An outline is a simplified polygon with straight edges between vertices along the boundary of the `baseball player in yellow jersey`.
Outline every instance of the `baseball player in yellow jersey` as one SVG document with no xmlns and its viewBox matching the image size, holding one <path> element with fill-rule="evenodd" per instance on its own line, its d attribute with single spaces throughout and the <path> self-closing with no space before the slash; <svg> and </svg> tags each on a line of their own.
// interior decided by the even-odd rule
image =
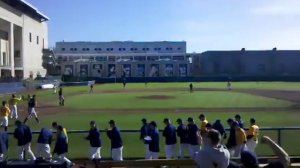
<svg viewBox="0 0 300 168">
<path fill-rule="evenodd" d="M 8 123 L 8 117 L 10 113 L 10 110 L 7 105 L 6 101 L 4 101 L 3 100 L 1 109 L 0 114 L 1 118 L 0 120 L 0 124 L 3 128 L 4 126 L 4 130 L 7 131 Z"/>
<path fill-rule="evenodd" d="M 256 124 L 256 122 L 254 118 L 251 118 L 250 121 L 250 127 L 248 131 L 247 132 L 247 146 L 248 150 L 254 153 L 255 153 L 255 149 L 257 146 L 258 142 L 259 128 Z"/>
<path fill-rule="evenodd" d="M 204 114 L 200 114 L 199 116 L 200 122 L 201 120 L 200 126 L 200 130 L 201 134 L 205 132 L 206 132 L 206 126 L 208 122 L 206 119 L 206 118 Z"/>
<path fill-rule="evenodd" d="M 22 98 L 21 97 L 19 98 L 15 98 L 17 97 L 13 94 L 12 93 L 12 97 L 9 101 L 9 103 L 11 107 L 11 116 L 9 117 L 16 119 L 18 118 L 17 105 L 18 102 L 21 101 Z"/>
<path fill-rule="evenodd" d="M 238 123 L 236 122 L 234 122 L 233 125 L 235 129 L 236 142 L 236 146 L 234 148 L 232 152 L 233 155 L 231 156 L 236 157 L 240 157 L 240 155 L 242 151 L 247 150 L 246 141 L 247 143 L 246 135 L 245 131 L 241 128 L 240 128 Z"/>
</svg>

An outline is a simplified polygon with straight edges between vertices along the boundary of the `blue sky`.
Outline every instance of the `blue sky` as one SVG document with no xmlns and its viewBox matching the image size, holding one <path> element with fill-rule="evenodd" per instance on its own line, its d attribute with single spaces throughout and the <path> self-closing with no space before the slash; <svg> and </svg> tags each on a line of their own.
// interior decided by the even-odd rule
<svg viewBox="0 0 300 168">
<path fill-rule="evenodd" d="M 187 41 L 187 46 L 188 52 L 200 52 L 208 50 L 228 50 L 245 48 L 248 49 L 271 49 L 276 46 L 279 49 L 300 49 L 300 0 L 27 0 L 45 14 L 50 17 L 49 26 L 49 43 L 52 48 L 57 41 L 124 41 L 128 40 L 135 41 Z"/>
</svg>

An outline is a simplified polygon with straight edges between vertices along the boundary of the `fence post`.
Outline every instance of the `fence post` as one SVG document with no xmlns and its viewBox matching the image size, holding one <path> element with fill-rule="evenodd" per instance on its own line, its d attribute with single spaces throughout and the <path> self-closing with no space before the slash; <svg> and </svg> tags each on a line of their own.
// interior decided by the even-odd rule
<svg viewBox="0 0 300 168">
<path fill-rule="evenodd" d="M 281 129 L 279 127 L 277 130 L 277 141 L 279 146 L 281 146 Z"/>
</svg>

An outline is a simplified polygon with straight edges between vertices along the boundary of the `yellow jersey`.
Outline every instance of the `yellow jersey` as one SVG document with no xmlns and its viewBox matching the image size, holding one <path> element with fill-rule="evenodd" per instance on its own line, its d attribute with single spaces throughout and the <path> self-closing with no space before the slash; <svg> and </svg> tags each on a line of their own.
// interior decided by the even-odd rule
<svg viewBox="0 0 300 168">
<path fill-rule="evenodd" d="M 208 122 L 206 119 L 202 121 L 200 127 L 201 132 L 202 131 L 206 131 L 206 126 Z"/>
<path fill-rule="evenodd" d="M 17 103 L 22 99 L 20 98 L 11 98 L 9 101 L 10 105 L 17 105 Z"/>
<path fill-rule="evenodd" d="M 10 109 L 6 106 L 5 106 L 1 107 L 1 109 L 0 116 L 3 117 L 8 117 L 10 113 Z"/>
<path fill-rule="evenodd" d="M 247 136 L 253 136 L 253 138 L 256 142 L 258 139 L 259 131 L 259 127 L 257 125 L 254 125 L 250 126 L 249 130 L 247 132 Z"/>
<path fill-rule="evenodd" d="M 246 135 L 245 131 L 241 128 L 236 128 L 235 132 L 236 140 L 236 144 L 239 145 L 245 144 L 247 140 L 246 139 Z"/>
</svg>

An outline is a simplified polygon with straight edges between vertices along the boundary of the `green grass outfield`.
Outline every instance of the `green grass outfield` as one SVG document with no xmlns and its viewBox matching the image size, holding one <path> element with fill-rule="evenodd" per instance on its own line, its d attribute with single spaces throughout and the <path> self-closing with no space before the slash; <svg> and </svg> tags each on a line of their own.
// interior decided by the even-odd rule
<svg viewBox="0 0 300 168">
<path fill-rule="evenodd" d="M 180 108 L 202 108 L 255 107 L 264 107 L 269 108 L 284 107 L 288 107 L 294 104 L 293 102 L 240 93 L 233 93 L 225 91 L 226 83 L 195 83 L 194 88 L 216 88 L 220 89 L 224 88 L 224 91 L 205 91 L 195 92 L 191 94 L 185 91 L 163 92 L 154 91 L 157 89 L 170 88 L 188 89 L 188 83 L 149 83 L 147 87 L 143 84 L 127 84 L 126 93 L 112 93 L 86 94 L 89 90 L 88 86 L 74 87 L 66 87 L 64 91 L 66 98 L 66 106 L 62 113 L 56 108 L 57 114 L 43 114 L 42 108 L 38 111 L 41 119 L 41 124 L 36 124 L 34 120 L 31 120 L 27 123 L 36 131 L 43 127 L 50 127 L 52 121 L 57 121 L 69 130 L 85 130 L 89 129 L 89 120 L 96 120 L 101 130 L 108 127 L 107 122 L 111 119 L 116 120 L 118 125 L 121 129 L 139 129 L 141 125 L 140 119 L 144 117 L 150 121 L 153 120 L 157 121 L 159 128 L 163 128 L 162 118 L 169 117 L 173 122 L 178 118 L 186 119 L 190 117 L 198 118 L 199 112 L 190 112 L 186 111 L 174 112 L 157 112 L 155 108 L 167 109 Z M 248 119 L 252 117 L 256 118 L 260 127 L 276 127 L 299 126 L 300 112 L 262 112 L 258 111 L 254 112 L 249 112 L 239 111 L 245 121 L 245 125 L 248 126 Z M 240 83 L 233 83 L 233 88 L 248 89 L 246 88 L 257 89 L 294 90 L 300 90 L 300 83 L 271 82 L 248 82 L 244 83 Z M 143 143 L 139 141 L 139 134 L 135 133 L 123 133 L 122 136 L 124 140 L 124 157 L 144 157 Z M 88 156 L 89 143 L 83 139 L 87 134 L 69 134 L 70 141 L 69 156 L 72 158 L 80 158 Z M 291 154 L 300 155 L 300 147 L 297 142 L 297 138 L 292 138 L 300 135 L 300 130 L 298 131 L 286 131 L 282 133 L 282 143 L 284 148 Z M 57 95 L 53 95 L 51 90 L 36 92 L 39 101 L 52 106 L 57 104 Z M 236 112 L 209 112 L 205 113 L 210 123 L 220 118 L 225 126 L 226 119 L 234 116 Z M 123 91 L 122 84 L 104 84 L 95 86 L 95 92 L 112 91 Z M 165 95 L 177 97 L 175 99 L 163 100 L 149 100 L 137 99 L 136 97 L 148 95 Z M 110 144 L 105 133 L 102 133 L 103 144 L 102 153 L 102 157 L 109 157 Z M 257 150 L 259 155 L 268 155 L 272 153 L 263 145 L 259 145 Z M 11 139 L 10 144 L 9 157 L 14 157 L 16 152 L 15 148 L 16 142 Z M 97 109 L 135 109 L 135 111 L 126 110 L 126 112 L 106 112 L 102 110 L 98 112 Z M 276 139 L 276 132 L 272 131 L 267 131 L 260 134 L 268 135 Z M 161 145 L 161 156 L 164 156 L 163 137 L 160 137 Z M 143 92 L 130 92 L 130 90 L 143 90 Z M 136 111 L 141 108 L 149 110 L 147 111 Z M 33 143 L 33 151 L 35 151 L 35 143 Z M 8 129 L 12 131 L 14 127 Z M 34 142 L 36 141 L 36 137 L 34 137 Z"/>
</svg>

